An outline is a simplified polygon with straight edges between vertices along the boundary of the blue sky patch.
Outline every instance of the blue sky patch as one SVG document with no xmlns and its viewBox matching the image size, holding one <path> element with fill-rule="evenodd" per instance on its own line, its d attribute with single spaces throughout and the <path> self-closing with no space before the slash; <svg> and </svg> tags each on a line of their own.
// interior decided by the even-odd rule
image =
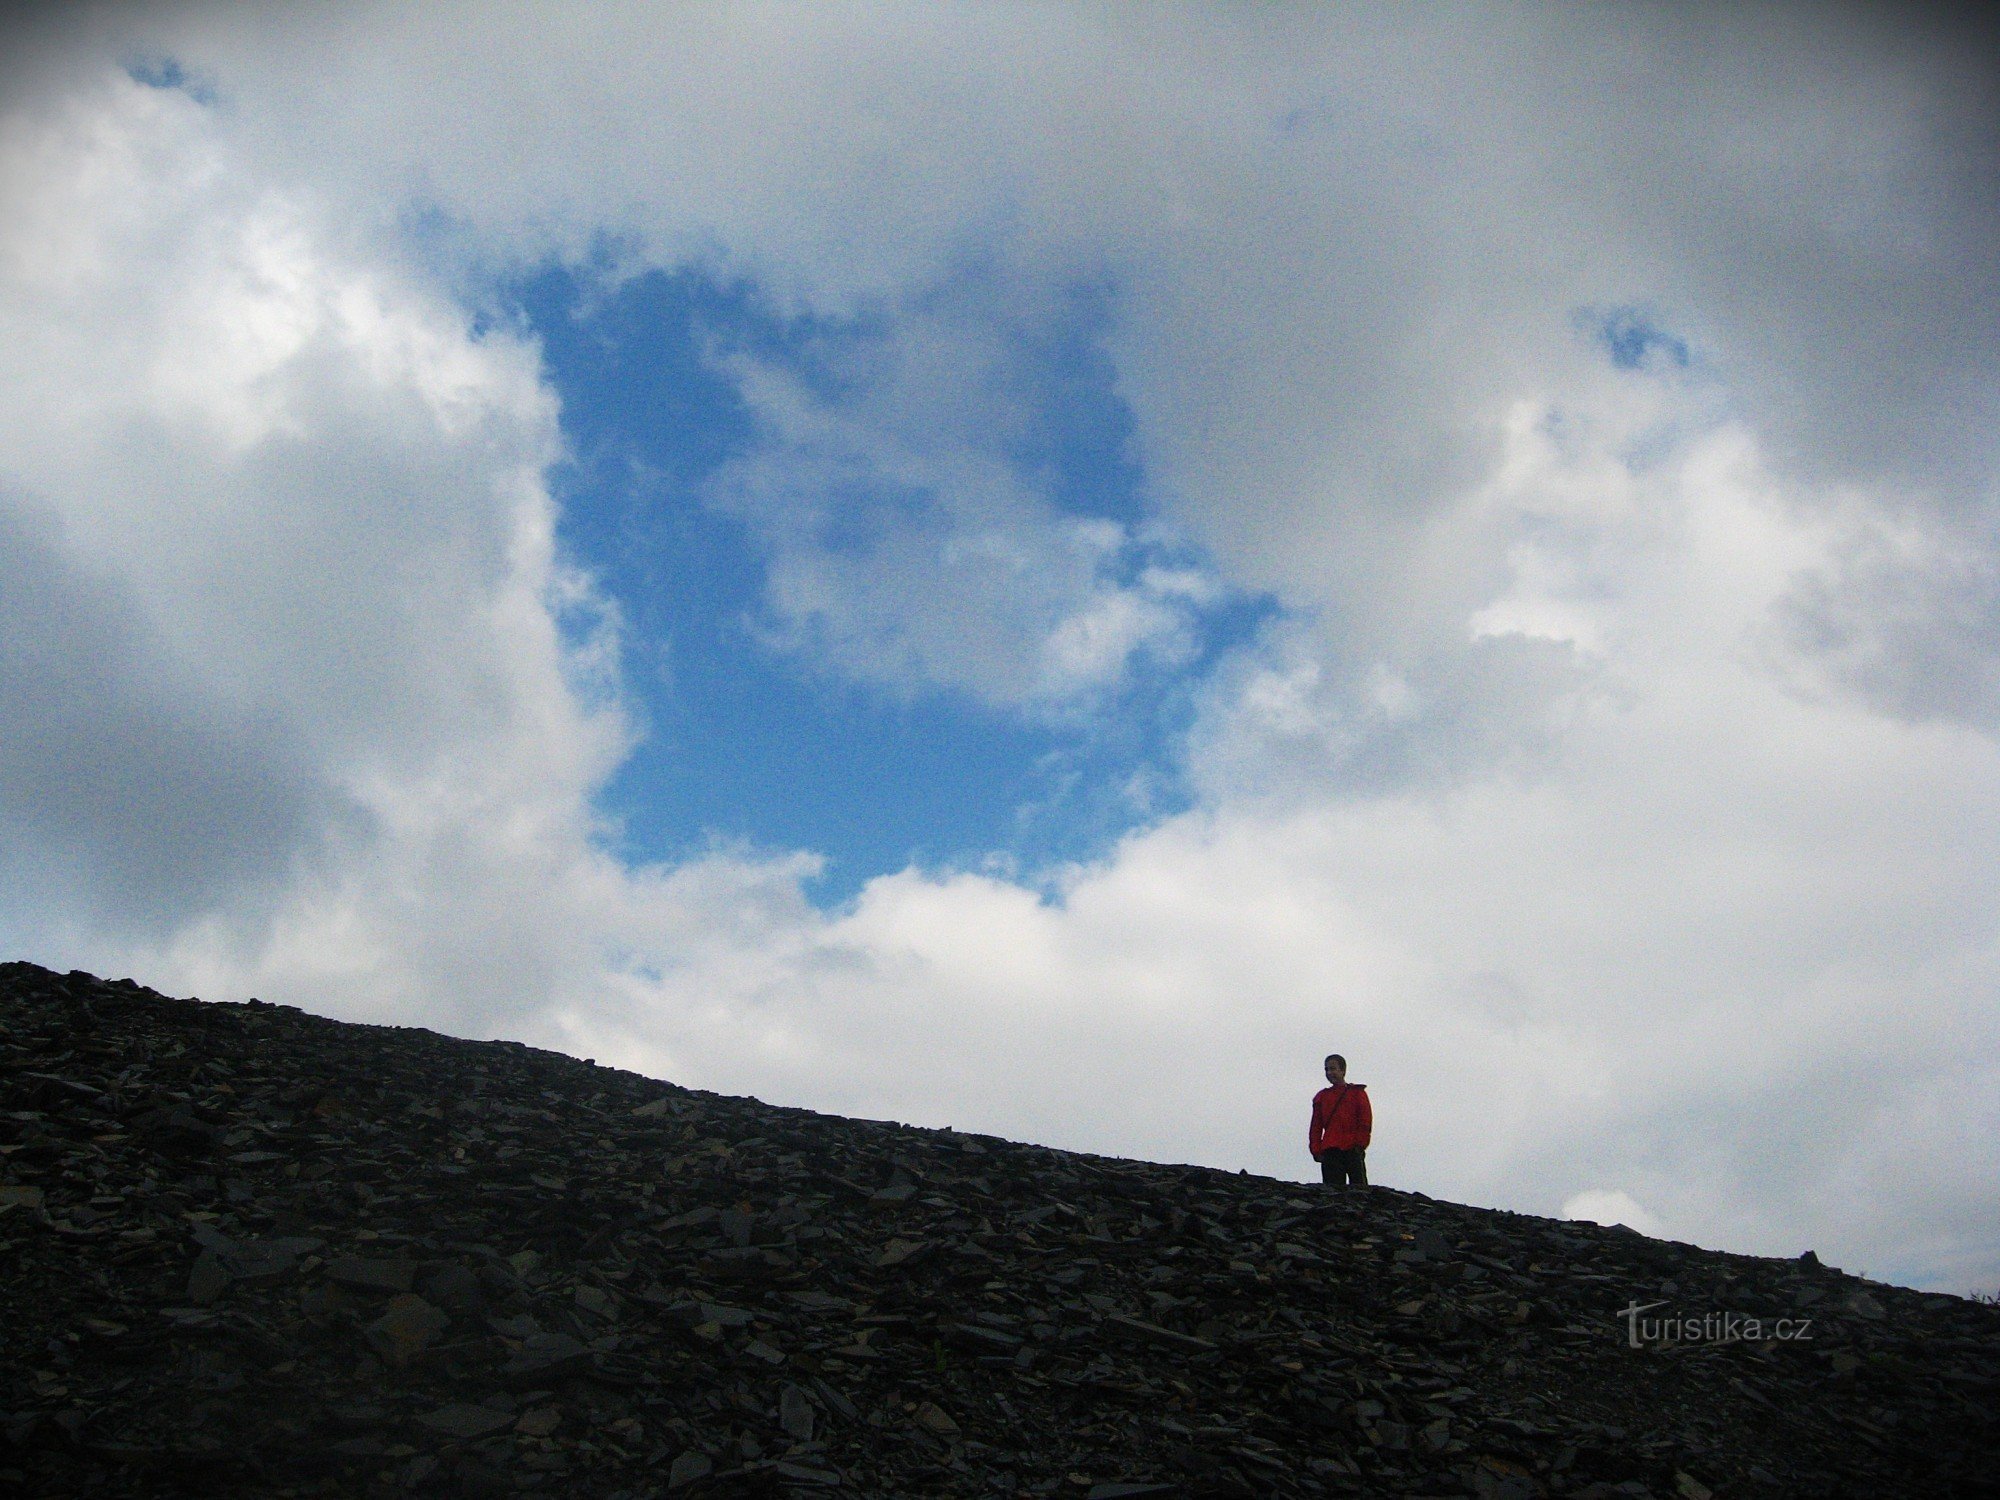
<svg viewBox="0 0 2000 1500">
<path fill-rule="evenodd" d="M 212 107 L 217 97 L 213 87 L 209 82 L 189 73 L 180 60 L 169 55 L 155 55 L 128 60 L 124 70 L 134 81 L 151 88 L 181 91 L 200 104 Z"/>
<path fill-rule="evenodd" d="M 1686 342 L 1665 328 L 1649 313 L 1636 306 L 1624 306 L 1590 316 L 1592 331 L 1616 368 L 1629 371 L 1657 371 L 1664 368 L 1687 369 L 1691 362 L 1691 350 Z"/>
<path fill-rule="evenodd" d="M 616 851 L 629 860 L 676 859 L 718 840 L 824 853 L 829 866 L 814 894 L 829 905 L 848 899 L 870 877 L 909 866 L 977 867 L 995 859 L 1026 870 L 1098 853 L 1131 827 L 1186 805 L 1174 753 L 1193 711 L 1192 690 L 1222 654 L 1251 638 L 1271 606 L 1236 596 L 1202 607 L 1192 657 L 1168 662 L 1141 653 L 1115 688 L 1063 715 L 1025 714 L 948 688 L 899 696 L 843 678 L 801 653 L 778 648 L 761 626 L 768 557 L 750 523 L 714 502 L 712 478 L 763 440 L 755 419 L 717 350 L 749 350 L 838 403 L 871 369 L 870 346 L 885 336 L 882 326 L 774 315 L 751 288 L 686 269 L 621 277 L 593 268 L 552 267 L 507 287 L 504 301 L 541 342 L 546 371 L 559 395 L 569 457 L 552 476 L 564 549 L 597 577 L 625 620 L 625 686 L 645 739 L 604 792 L 601 803 L 622 829 Z M 1144 476 L 1131 451 L 1131 422 L 1101 343 L 1113 312 L 1108 288 L 1077 288 L 1048 326 L 1012 338 L 1003 372 L 1020 419 L 1006 434 L 1008 461 L 1033 476 L 1066 515 L 1144 521 Z M 895 494 L 852 496 L 851 513 L 894 511 Z"/>
</svg>

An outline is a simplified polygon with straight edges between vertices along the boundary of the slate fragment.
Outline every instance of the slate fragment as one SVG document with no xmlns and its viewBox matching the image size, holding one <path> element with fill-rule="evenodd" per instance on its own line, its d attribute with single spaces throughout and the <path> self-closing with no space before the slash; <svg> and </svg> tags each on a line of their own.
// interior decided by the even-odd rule
<svg viewBox="0 0 2000 1500">
<path fill-rule="evenodd" d="M 425 1275 L 421 1280 L 420 1289 L 425 1297 L 435 1305 L 461 1317 L 475 1317 L 485 1308 L 487 1300 L 483 1284 L 478 1274 L 464 1264 L 448 1263 Z"/>
<path fill-rule="evenodd" d="M 513 1426 L 515 1419 L 511 1412 L 483 1405 L 461 1402 L 456 1402 L 426 1413 L 417 1418 L 418 1425 L 432 1432 L 449 1438 L 467 1441 L 492 1435 Z"/>
<path fill-rule="evenodd" d="M 393 1365 L 404 1365 L 417 1358 L 449 1328 L 449 1316 L 421 1297 L 411 1293 L 402 1293 L 391 1298 L 380 1317 L 367 1326 L 369 1343 L 385 1361 Z"/>
<path fill-rule="evenodd" d="M 714 1462 L 704 1453 L 692 1449 L 678 1455 L 673 1461 L 667 1476 L 667 1486 L 670 1491 L 684 1488 L 714 1473 Z"/>
<path fill-rule="evenodd" d="M 530 1381 L 551 1380 L 587 1365 L 591 1357 L 591 1349 L 573 1336 L 559 1331 L 534 1333 L 525 1338 L 503 1369 L 502 1376 L 511 1384 L 518 1386 Z"/>
<path fill-rule="evenodd" d="M 816 1413 L 810 1400 L 799 1386 L 788 1384 L 780 1390 L 779 1421 L 785 1432 L 798 1442 L 807 1443 L 812 1441 L 816 1427 Z"/>
<path fill-rule="evenodd" d="M 333 1260 L 326 1266 L 326 1275 L 329 1280 L 342 1286 L 366 1292 L 399 1293 L 410 1291 L 415 1281 L 417 1268 L 414 1262 L 401 1259 L 364 1257 L 348 1255 Z"/>
<path fill-rule="evenodd" d="M 189 1302 L 197 1306 L 206 1307 L 217 1301 L 233 1279 L 217 1254 L 212 1251 L 202 1251 L 189 1271 L 185 1294 Z"/>
</svg>

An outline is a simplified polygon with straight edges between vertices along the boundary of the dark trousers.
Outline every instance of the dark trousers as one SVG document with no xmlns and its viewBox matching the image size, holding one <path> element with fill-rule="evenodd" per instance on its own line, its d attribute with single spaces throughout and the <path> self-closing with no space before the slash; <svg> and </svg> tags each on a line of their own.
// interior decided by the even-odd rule
<svg viewBox="0 0 2000 1500">
<path fill-rule="evenodd" d="M 1344 1186 L 1349 1185 L 1366 1186 L 1365 1148 L 1327 1149 L 1319 1157 L 1324 1184 L 1332 1186 Z"/>
</svg>

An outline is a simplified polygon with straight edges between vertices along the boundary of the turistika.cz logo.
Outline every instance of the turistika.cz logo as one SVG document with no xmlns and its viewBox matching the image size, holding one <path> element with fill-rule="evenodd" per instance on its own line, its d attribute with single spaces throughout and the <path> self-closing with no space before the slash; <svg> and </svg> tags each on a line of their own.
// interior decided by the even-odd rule
<svg viewBox="0 0 2000 1500">
<path fill-rule="evenodd" d="M 1637 1349 L 1648 1344 L 1761 1342 L 1767 1340 L 1794 1341 L 1811 1339 L 1812 1318 L 1787 1318 L 1769 1319 L 1729 1312 L 1710 1312 L 1697 1316 L 1665 1315 L 1649 1318 L 1642 1315 L 1668 1304 L 1662 1301 L 1645 1304 L 1630 1304 L 1617 1315 L 1625 1321 L 1628 1346 Z"/>
</svg>

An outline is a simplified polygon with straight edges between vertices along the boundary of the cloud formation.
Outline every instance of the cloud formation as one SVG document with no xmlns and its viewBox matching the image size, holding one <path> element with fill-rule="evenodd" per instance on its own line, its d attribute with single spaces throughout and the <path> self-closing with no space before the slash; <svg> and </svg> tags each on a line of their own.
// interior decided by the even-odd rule
<svg viewBox="0 0 2000 1500">
<path fill-rule="evenodd" d="M 1775 11 L 1393 13 L 965 8 L 590 10 L 383 5 L 249 13 L 232 6 L 98 12 L 23 40 L 0 131 L 0 587 L 19 626 L 0 638 L 0 933 L 10 950 L 218 996 L 255 992 L 330 1012 L 546 1040 L 689 1082 L 830 1108 L 1303 1176 L 1303 1108 L 1329 1046 L 1377 1091 L 1379 1178 L 1532 1212 L 1637 1215 L 1662 1232 L 1958 1288 L 2000 1282 L 2000 1022 L 1996 1022 L 1995 461 L 1995 109 L 1979 36 L 1848 12 L 1808 28 Z M 555 545 L 560 406 L 529 345 L 471 312 L 491 276 L 610 242 L 637 265 L 695 265 L 791 311 L 876 329 L 871 361 L 834 392 L 766 360 L 726 359 L 762 435 L 716 490 L 766 549 L 772 639 L 820 669 L 890 693 L 956 690 L 1026 714 L 1074 710 L 1142 658 L 1173 667 L 1217 591 L 1275 591 L 1282 613 L 1198 693 L 1182 766 L 1197 800 L 1074 869 L 886 875 L 835 912 L 806 899 L 819 851 L 717 848 L 671 867 L 613 858 L 594 801 L 627 748 L 617 614 Z M 1113 289 L 1104 339 L 1154 514 L 1081 516 L 1009 449 L 1009 350 L 1079 282 Z M 942 304 L 973 263 L 991 296 Z"/>
<path fill-rule="evenodd" d="M 767 549 L 767 638 L 810 662 L 898 694 L 959 689 L 993 705 L 1059 715 L 1115 689 L 1140 653 L 1172 664 L 1192 654 L 1200 607 L 1223 591 L 1216 580 L 1120 519 L 1066 513 L 1052 493 L 1054 477 L 1019 454 L 1031 421 L 1018 390 L 1027 383 L 1018 330 L 975 326 L 932 307 L 897 317 L 891 347 L 837 350 L 815 383 L 773 361 L 735 352 L 724 358 L 760 427 L 760 441 L 713 480 L 714 504 L 747 522 Z"/>
<path fill-rule="evenodd" d="M 185 953 L 227 936 L 237 954 L 283 940 L 321 948 L 309 963 L 367 967 L 368 931 L 304 936 L 297 892 L 361 878 L 352 861 L 437 862 L 425 881 L 491 880 L 504 871 L 507 842 L 544 823 L 582 844 L 590 829 L 586 798 L 624 743 L 616 715 L 593 709 L 588 656 L 563 638 L 590 629 L 588 588 L 554 562 L 551 505 L 540 476 L 556 452 L 555 409 L 528 351 L 499 337 L 472 339 L 464 315 L 383 268 L 350 260 L 309 205 L 233 172 L 209 111 L 184 95 L 111 74 L 47 112 L 9 121 L 0 197 L 34 211 L 7 215 L 0 336 L 11 398 L 0 418 L 10 607 L 24 611 L 5 654 L 10 696 L 6 793 L 15 893 L 0 923 L 25 948 L 58 931 L 98 953 L 141 937 Z M 35 892 L 52 862 L 75 870 L 80 899 L 67 905 Z M 453 830 L 483 847 L 484 873 L 464 871 Z M 483 946 L 450 934 L 442 921 L 425 941 Z"/>
</svg>

